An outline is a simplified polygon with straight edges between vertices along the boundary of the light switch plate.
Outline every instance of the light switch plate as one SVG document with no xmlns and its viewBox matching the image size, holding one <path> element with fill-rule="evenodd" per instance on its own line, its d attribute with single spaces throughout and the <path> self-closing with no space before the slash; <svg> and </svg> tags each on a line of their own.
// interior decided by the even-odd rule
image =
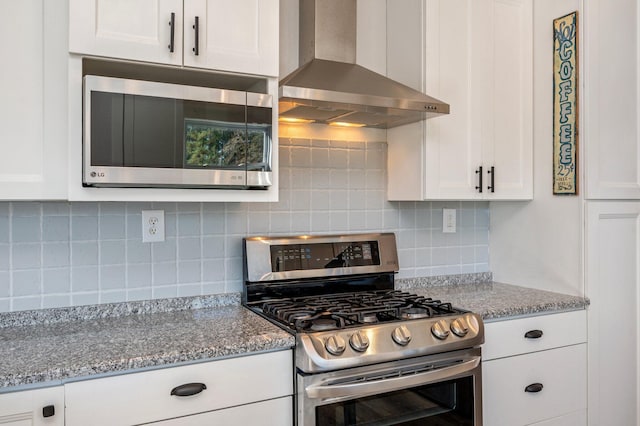
<svg viewBox="0 0 640 426">
<path fill-rule="evenodd" d="M 142 242 L 161 242 L 165 241 L 165 229 L 164 210 L 142 210 Z"/>
<path fill-rule="evenodd" d="M 443 233 L 456 233 L 456 209 L 449 209 L 443 208 Z"/>
</svg>

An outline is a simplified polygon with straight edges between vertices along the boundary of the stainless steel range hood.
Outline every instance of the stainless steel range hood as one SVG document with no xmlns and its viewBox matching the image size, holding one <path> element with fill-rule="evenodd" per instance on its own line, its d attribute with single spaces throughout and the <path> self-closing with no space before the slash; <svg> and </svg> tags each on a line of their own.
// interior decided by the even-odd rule
<svg viewBox="0 0 640 426">
<path fill-rule="evenodd" d="M 300 67 L 280 81 L 280 116 L 282 121 L 300 121 L 382 128 L 390 128 L 449 113 L 449 105 L 356 64 L 356 42 L 357 0 L 300 0 Z"/>
</svg>

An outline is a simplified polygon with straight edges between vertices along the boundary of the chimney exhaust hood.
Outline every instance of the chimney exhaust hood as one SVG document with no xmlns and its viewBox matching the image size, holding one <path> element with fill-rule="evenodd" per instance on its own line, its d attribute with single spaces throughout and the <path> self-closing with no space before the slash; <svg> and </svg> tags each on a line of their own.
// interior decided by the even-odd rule
<svg viewBox="0 0 640 426">
<path fill-rule="evenodd" d="M 311 122 L 361 127 L 390 128 L 449 113 L 449 105 L 427 95 L 356 64 L 356 40 L 357 0 L 300 0 L 300 11 L 299 68 L 280 81 L 279 92 L 280 121 Z"/>
</svg>

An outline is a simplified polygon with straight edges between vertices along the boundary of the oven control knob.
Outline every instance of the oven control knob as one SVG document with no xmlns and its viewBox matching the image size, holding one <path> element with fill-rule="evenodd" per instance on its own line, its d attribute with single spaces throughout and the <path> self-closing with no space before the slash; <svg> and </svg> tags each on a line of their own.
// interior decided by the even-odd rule
<svg viewBox="0 0 640 426">
<path fill-rule="evenodd" d="M 398 344 L 402 346 L 406 346 L 410 342 L 412 337 L 410 331 L 404 324 L 394 329 L 392 333 L 392 339 Z"/>
<path fill-rule="evenodd" d="M 468 334 L 469 329 L 467 321 L 463 318 L 462 317 L 456 319 L 451 323 L 450 328 L 453 333 L 457 336 L 459 337 L 463 337 Z"/>
<path fill-rule="evenodd" d="M 326 339 L 325 343 L 325 347 L 328 352 L 333 355 L 338 356 L 342 354 L 346 350 L 346 345 L 345 341 L 341 336 L 337 335 L 331 335 Z"/>
<path fill-rule="evenodd" d="M 440 320 L 438 321 L 432 325 L 431 330 L 433 335 L 438 339 L 442 340 L 446 339 L 449 335 L 449 328 L 447 322 L 444 320 Z"/>
<path fill-rule="evenodd" d="M 370 343 L 368 337 L 361 331 L 356 331 L 350 338 L 349 342 L 352 348 L 358 352 L 362 352 L 366 351 Z"/>
</svg>

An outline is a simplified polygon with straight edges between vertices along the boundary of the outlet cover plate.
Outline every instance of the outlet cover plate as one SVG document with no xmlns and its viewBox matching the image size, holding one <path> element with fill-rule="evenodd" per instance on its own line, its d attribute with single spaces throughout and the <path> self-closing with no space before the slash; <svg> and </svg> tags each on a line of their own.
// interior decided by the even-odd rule
<svg viewBox="0 0 640 426">
<path fill-rule="evenodd" d="M 161 242 L 165 241 L 165 225 L 164 210 L 142 210 L 142 242 Z"/>
<path fill-rule="evenodd" d="M 443 233 L 456 233 L 456 209 L 451 209 L 443 208 Z"/>
</svg>

